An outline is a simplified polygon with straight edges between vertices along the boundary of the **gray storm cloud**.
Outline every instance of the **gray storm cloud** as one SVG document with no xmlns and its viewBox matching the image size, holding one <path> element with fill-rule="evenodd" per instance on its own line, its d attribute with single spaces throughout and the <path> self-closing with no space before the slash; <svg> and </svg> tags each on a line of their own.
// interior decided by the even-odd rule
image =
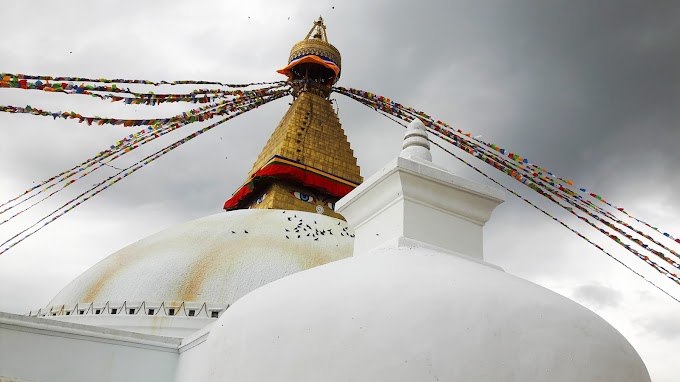
<svg viewBox="0 0 680 382">
<path fill-rule="evenodd" d="M 162 80 L 197 79 L 242 82 L 279 80 L 275 70 L 286 64 L 290 47 L 303 37 L 319 13 L 325 17 L 329 39 L 343 54 L 343 72 L 339 85 L 372 91 L 421 110 L 456 127 L 503 146 L 627 208 L 632 213 L 680 236 L 679 172 L 680 112 L 680 3 L 617 1 L 495 1 L 361 2 L 299 1 L 197 4 L 183 1 L 106 3 L 83 1 L 3 2 L 3 21 L 0 25 L 0 72 Z M 168 226 L 221 211 L 222 202 L 241 185 L 252 163 L 288 106 L 289 98 L 265 106 L 232 121 L 183 146 L 75 210 L 0 258 L 0 309 L 21 313 L 44 306 L 66 283 L 111 252 Z M 678 317 L 680 306 L 556 223 L 510 195 L 486 227 L 485 252 L 488 260 L 513 273 L 569 296 L 595 310 L 622 331 L 642 355 L 655 381 L 674 381 L 675 375 L 677 327 L 661 317 Z M 83 161 L 132 131 L 120 128 L 88 127 L 69 121 L 0 114 L 0 201 L 4 201 L 39 181 Z M 403 129 L 367 108 L 336 94 L 340 119 L 366 177 L 399 153 Z M 128 108 L 91 99 L 0 88 L 0 104 L 41 107 L 111 116 L 170 115 L 183 108 Z M 540 200 L 538 204 L 592 238 L 649 279 L 680 298 L 679 286 L 659 276 L 645 264 L 565 213 Z M 436 149 L 435 160 L 474 180 L 489 183 Z M 471 162 L 534 201 L 538 197 L 477 161 Z M 29 219 L 47 213 L 75 194 L 65 192 L 63 198 L 40 206 Z M 193 132 L 194 128 L 164 138 L 165 145 Z M 0 237 L 5 237 L 19 227 L 0 226 Z M 138 157 L 120 158 L 121 166 Z"/>
</svg>

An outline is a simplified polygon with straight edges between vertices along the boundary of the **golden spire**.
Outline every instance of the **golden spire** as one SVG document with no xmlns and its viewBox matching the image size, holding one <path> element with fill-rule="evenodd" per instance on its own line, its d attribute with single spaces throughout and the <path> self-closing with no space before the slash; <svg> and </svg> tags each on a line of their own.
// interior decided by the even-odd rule
<svg viewBox="0 0 680 382">
<path fill-rule="evenodd" d="M 258 208 L 296 210 L 320 213 L 339 218 L 343 218 L 334 211 L 334 203 L 363 181 L 352 150 L 329 99 L 331 88 L 340 75 L 340 52 L 327 41 L 326 28 L 320 16 L 304 39 L 293 46 L 289 59 L 289 65 L 279 72 L 287 75 L 293 83 L 294 100 L 255 162 L 246 182 L 225 204 L 225 209 Z"/>
</svg>

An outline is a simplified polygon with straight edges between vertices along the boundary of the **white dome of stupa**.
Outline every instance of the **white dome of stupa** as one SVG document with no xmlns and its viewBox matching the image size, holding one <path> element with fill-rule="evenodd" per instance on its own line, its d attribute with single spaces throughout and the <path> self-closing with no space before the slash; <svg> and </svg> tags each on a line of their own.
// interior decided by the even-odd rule
<svg viewBox="0 0 680 382">
<path fill-rule="evenodd" d="M 568 381 L 648 381 L 649 377 L 641 359 L 625 338 L 600 317 L 583 307 L 553 292 L 484 264 L 430 249 L 402 247 L 375 251 L 366 255 L 343 260 L 290 276 L 263 287 L 242 298 L 214 325 L 208 340 L 214 361 L 210 367 L 211 381 L 257 381 L 276 380 L 299 381 Z"/>
<path fill-rule="evenodd" d="M 42 313 L 54 318 L 95 324 L 99 313 L 110 322 L 112 313 L 120 319 L 105 326 L 132 330 L 123 319 L 132 312 L 136 316 L 149 316 L 168 315 L 169 308 L 173 310 L 171 315 L 214 317 L 243 295 L 265 284 L 290 274 L 350 256 L 352 252 L 353 232 L 344 221 L 324 215 L 300 211 L 246 209 L 219 213 L 175 226 L 145 238 L 110 255 L 76 278 L 54 297 Z M 190 330 L 206 325 L 202 322 Z"/>
<path fill-rule="evenodd" d="M 215 323 L 207 340 L 209 357 L 208 381 L 410 381 L 650 381 L 646 367 L 634 349 L 623 336 L 599 316 L 578 304 L 544 288 L 504 272 L 499 268 L 484 262 L 480 252 L 464 242 L 481 240 L 481 229 L 492 210 L 503 198 L 498 192 L 462 179 L 431 166 L 415 150 L 409 150 L 414 157 L 397 159 L 338 203 L 338 209 L 357 230 L 353 257 L 292 275 L 262 287 L 243 297 Z M 479 237 L 474 236 L 474 226 L 479 228 Z M 460 204 L 462 192 L 468 194 Z"/>
</svg>

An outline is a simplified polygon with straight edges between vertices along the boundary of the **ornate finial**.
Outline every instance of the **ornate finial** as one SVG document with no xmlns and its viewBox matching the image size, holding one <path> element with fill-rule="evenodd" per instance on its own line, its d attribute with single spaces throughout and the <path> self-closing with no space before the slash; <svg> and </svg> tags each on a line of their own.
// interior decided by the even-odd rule
<svg viewBox="0 0 680 382">
<path fill-rule="evenodd" d="M 420 158 L 430 162 L 432 161 L 432 156 L 430 150 L 430 144 L 425 126 L 422 121 L 416 118 L 408 126 L 404 138 L 403 147 L 400 157 L 406 158 L 413 157 Z"/>
<path fill-rule="evenodd" d="M 308 33 L 305 40 L 312 36 L 312 38 L 322 40 L 320 41 L 328 42 L 326 31 L 326 27 L 323 21 L 322 16 L 319 16 L 319 20 L 315 21 L 313 26 Z"/>
</svg>

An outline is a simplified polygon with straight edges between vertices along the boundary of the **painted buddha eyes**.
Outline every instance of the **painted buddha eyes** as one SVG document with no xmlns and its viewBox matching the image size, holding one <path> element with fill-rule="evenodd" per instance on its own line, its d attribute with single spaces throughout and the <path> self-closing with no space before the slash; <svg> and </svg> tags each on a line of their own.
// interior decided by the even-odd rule
<svg viewBox="0 0 680 382">
<path fill-rule="evenodd" d="M 259 205 L 265 198 L 267 194 L 265 193 L 257 199 L 255 203 L 257 205 Z"/>
<path fill-rule="evenodd" d="M 302 193 L 298 191 L 295 191 L 291 193 L 297 198 L 305 202 L 313 203 L 314 202 L 314 198 L 311 196 L 307 194 Z"/>
<path fill-rule="evenodd" d="M 292 191 L 291 194 L 293 194 L 296 198 L 305 202 L 311 203 L 315 203 L 315 197 L 305 193 L 297 191 Z M 335 202 L 329 201 L 319 200 L 320 204 L 323 204 L 329 208 L 329 209 L 334 211 L 335 207 Z M 317 205 L 316 209 L 318 213 L 323 213 L 324 209 L 324 205 Z"/>
</svg>

